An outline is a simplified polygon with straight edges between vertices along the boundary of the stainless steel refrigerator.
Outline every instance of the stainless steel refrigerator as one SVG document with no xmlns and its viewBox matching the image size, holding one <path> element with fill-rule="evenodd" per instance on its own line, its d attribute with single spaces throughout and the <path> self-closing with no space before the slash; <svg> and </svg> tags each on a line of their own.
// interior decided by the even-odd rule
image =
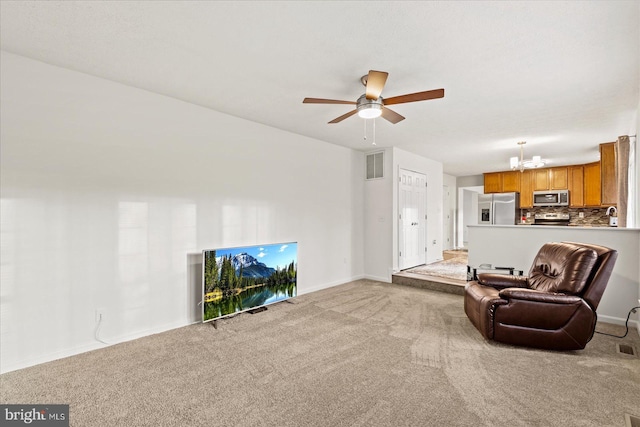
<svg viewBox="0 0 640 427">
<path fill-rule="evenodd" d="M 506 193 L 486 194 L 478 195 L 478 224 L 516 225 L 519 217 L 519 193 L 513 192 L 511 193 Z"/>
</svg>

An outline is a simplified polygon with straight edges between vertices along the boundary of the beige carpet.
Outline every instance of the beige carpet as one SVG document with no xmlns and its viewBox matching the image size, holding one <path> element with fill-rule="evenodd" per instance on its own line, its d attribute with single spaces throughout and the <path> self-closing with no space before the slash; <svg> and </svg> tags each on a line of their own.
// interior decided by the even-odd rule
<svg viewBox="0 0 640 427">
<path fill-rule="evenodd" d="M 452 257 L 454 258 L 447 259 L 429 264 L 416 267 L 405 270 L 406 272 L 452 279 L 459 280 L 466 280 L 467 276 L 467 257 Z"/>
<path fill-rule="evenodd" d="M 584 351 L 559 353 L 506 346 L 486 342 L 465 317 L 461 296 L 363 280 L 296 297 L 295 304 L 280 303 L 259 314 L 244 314 L 220 322 L 216 330 L 209 324 L 193 325 L 0 376 L 1 403 L 70 403 L 71 426 L 466 426 L 624 426 L 624 413 L 640 414 L 640 358 L 616 353 L 615 344 L 622 341 L 640 349 L 640 340 L 635 330 L 624 340 L 597 335 Z M 618 334 L 624 327 L 599 325 Z"/>
</svg>

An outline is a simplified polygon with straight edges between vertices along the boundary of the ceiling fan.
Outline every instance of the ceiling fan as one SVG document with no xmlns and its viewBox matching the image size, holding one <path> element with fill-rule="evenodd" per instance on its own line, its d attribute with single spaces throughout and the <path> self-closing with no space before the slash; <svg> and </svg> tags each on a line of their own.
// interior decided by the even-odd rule
<svg viewBox="0 0 640 427">
<path fill-rule="evenodd" d="M 439 89 L 414 93 L 383 99 L 380 95 L 388 77 L 388 73 L 380 71 L 370 70 L 369 73 L 361 78 L 361 82 L 366 87 L 365 94 L 359 97 L 357 101 L 348 101 L 314 98 L 305 98 L 302 103 L 329 104 L 345 104 L 356 105 L 356 109 L 349 112 L 329 122 L 329 124 L 338 123 L 351 116 L 357 113 L 360 117 L 367 118 L 373 118 L 381 116 L 390 122 L 395 124 L 405 119 L 403 116 L 388 108 L 386 106 L 397 104 L 435 99 L 444 97 L 444 89 Z"/>
</svg>

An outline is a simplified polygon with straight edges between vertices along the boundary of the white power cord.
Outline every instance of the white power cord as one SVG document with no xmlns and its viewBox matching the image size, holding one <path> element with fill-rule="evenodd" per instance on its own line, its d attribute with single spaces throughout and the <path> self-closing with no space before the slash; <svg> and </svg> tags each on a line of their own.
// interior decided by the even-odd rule
<svg viewBox="0 0 640 427">
<path fill-rule="evenodd" d="M 99 333 L 101 328 L 102 322 L 102 314 L 100 314 L 99 317 L 94 334 L 95 339 L 100 342 L 107 345 L 110 345 L 110 343 L 104 341 L 99 337 Z"/>
</svg>

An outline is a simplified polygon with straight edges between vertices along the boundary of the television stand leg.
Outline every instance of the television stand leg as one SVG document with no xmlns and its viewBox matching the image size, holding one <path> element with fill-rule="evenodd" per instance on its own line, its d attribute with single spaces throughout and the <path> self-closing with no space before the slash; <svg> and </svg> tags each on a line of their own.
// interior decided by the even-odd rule
<svg viewBox="0 0 640 427">
<path fill-rule="evenodd" d="M 217 324 L 217 320 L 213 320 L 211 323 L 214 328 L 215 329 L 217 330 L 218 329 Z"/>
</svg>

